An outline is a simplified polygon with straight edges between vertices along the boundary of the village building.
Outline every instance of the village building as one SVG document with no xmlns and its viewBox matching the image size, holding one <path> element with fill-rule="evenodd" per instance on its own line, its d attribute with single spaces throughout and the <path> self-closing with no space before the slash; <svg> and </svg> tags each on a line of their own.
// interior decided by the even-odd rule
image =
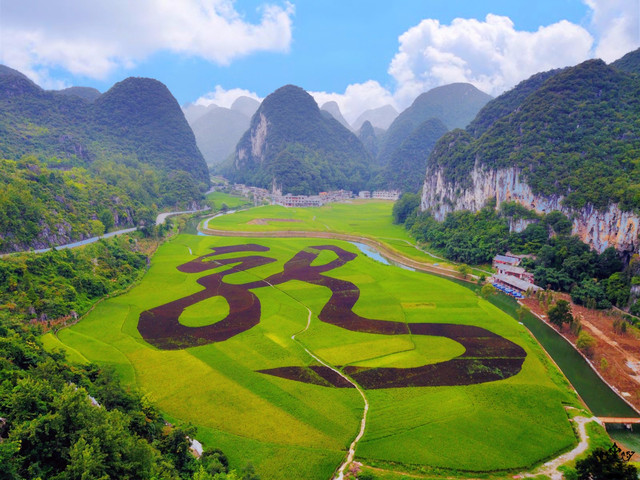
<svg viewBox="0 0 640 480">
<path fill-rule="evenodd" d="M 521 260 L 519 257 L 507 255 L 496 255 L 493 260 L 492 264 L 493 268 L 498 268 L 498 266 L 503 265 L 517 266 L 520 264 Z"/>
<path fill-rule="evenodd" d="M 371 198 L 378 199 L 390 200 L 397 201 L 400 196 L 401 192 L 398 190 L 380 190 L 371 192 Z"/>
<path fill-rule="evenodd" d="M 534 284 L 534 278 L 533 274 L 518 266 L 520 264 L 521 258 L 515 256 L 505 255 L 496 255 L 493 260 L 492 265 L 497 271 L 490 280 L 493 285 L 506 293 L 517 297 L 521 297 L 528 292 L 536 292 L 542 288 Z"/>
</svg>

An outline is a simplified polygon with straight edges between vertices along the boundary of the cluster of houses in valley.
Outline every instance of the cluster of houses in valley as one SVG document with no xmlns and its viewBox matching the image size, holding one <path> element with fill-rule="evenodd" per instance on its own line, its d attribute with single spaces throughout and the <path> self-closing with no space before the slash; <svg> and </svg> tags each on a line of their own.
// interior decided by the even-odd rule
<svg viewBox="0 0 640 480">
<path fill-rule="evenodd" d="M 317 195 L 293 195 L 289 193 L 285 195 L 282 194 L 281 190 L 274 185 L 271 191 L 263 188 L 249 186 L 242 184 L 234 184 L 233 189 L 237 192 L 248 197 L 253 198 L 254 204 L 262 204 L 266 203 L 288 207 L 316 207 L 324 205 L 328 203 L 344 201 L 356 198 L 379 199 L 396 201 L 402 193 L 398 190 L 361 191 L 356 197 L 352 191 L 340 190 L 321 192 Z"/>
<path fill-rule="evenodd" d="M 511 254 L 504 255 L 496 255 L 493 260 L 492 265 L 496 271 L 490 280 L 493 285 L 507 293 L 511 293 L 515 296 L 522 296 L 529 293 L 534 293 L 542 289 L 533 283 L 534 278 L 532 273 L 528 272 L 523 268 L 519 266 L 523 257 Z"/>
</svg>

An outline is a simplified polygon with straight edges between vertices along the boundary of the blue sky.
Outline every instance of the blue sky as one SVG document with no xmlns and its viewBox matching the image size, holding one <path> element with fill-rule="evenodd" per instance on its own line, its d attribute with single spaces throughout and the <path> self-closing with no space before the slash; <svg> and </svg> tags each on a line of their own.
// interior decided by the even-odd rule
<svg viewBox="0 0 640 480">
<path fill-rule="evenodd" d="M 537 71 L 574 64 L 597 55 L 609 62 L 640 45 L 638 0 L 541 0 L 537 1 L 397 0 L 293 0 L 289 2 L 250 0 L 180 0 L 175 2 L 110 0 L 0 0 L 0 62 L 22 71 L 47 89 L 75 85 L 92 86 L 102 91 L 127 76 L 154 77 L 167 85 L 179 102 L 213 102 L 226 106 L 241 93 L 262 97 L 288 82 L 312 91 L 318 103 L 335 99 L 349 119 L 364 109 L 390 103 L 400 109 L 405 107 L 421 92 L 452 81 L 468 81 L 495 96 Z"/>
</svg>

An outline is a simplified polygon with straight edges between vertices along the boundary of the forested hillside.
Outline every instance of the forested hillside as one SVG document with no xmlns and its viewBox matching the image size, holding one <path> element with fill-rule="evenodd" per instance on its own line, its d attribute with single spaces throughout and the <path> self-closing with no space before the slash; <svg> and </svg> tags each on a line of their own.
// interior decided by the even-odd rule
<svg viewBox="0 0 640 480">
<path fill-rule="evenodd" d="M 117 84 L 103 95 L 92 89 L 69 89 L 59 92 L 44 91 L 19 72 L 3 66 L 0 70 L 0 158 L 8 159 L 0 163 L 0 252 L 46 247 L 85 238 L 115 227 L 150 224 L 158 208 L 192 206 L 203 200 L 203 193 L 209 186 L 208 171 L 191 131 L 177 103 L 165 86 L 152 79 L 131 78 Z"/>
<path fill-rule="evenodd" d="M 206 165 L 196 146 L 194 137 L 176 101 L 166 87 L 156 80 L 140 78 L 130 78 L 118 83 L 92 103 L 75 95 L 66 95 L 43 90 L 20 73 L 5 67 L 0 72 L 0 152 L 5 158 L 18 159 L 24 155 L 34 155 L 46 158 L 54 156 L 60 158 L 78 161 L 86 165 L 96 160 L 107 159 L 116 159 L 120 156 L 132 156 L 141 162 L 150 164 L 163 172 L 186 171 L 198 182 L 209 185 Z"/>
<path fill-rule="evenodd" d="M 252 118 L 250 128 L 243 136 L 237 145 L 234 164 L 227 167 L 225 174 L 230 180 L 267 188 L 271 187 L 273 181 L 282 188 L 283 193 L 308 194 L 335 189 L 359 190 L 364 188 L 370 177 L 370 156 L 356 136 L 333 118 L 325 118 L 312 96 L 299 87 L 288 85 L 277 90 L 266 98 Z"/>
<path fill-rule="evenodd" d="M 60 480 L 89 479 L 139 479 L 196 480 L 239 479 L 234 472 L 230 473 L 226 456 L 220 450 L 212 449 L 197 460 L 190 452 L 190 439 L 196 434 L 193 427 L 183 428 L 169 425 L 145 397 L 122 386 L 113 370 L 88 364 L 84 365 L 70 364 L 61 353 L 50 353 L 43 348 L 36 328 L 0 316 L 0 403 L 0 477 L 9 480 L 43 479 Z M 255 480 L 257 476 L 244 474 L 242 479 Z"/>
<path fill-rule="evenodd" d="M 374 185 L 378 188 L 387 188 L 396 189 L 407 192 L 417 192 L 422 184 L 428 158 L 435 144 L 449 129 L 437 118 L 430 118 L 415 128 L 412 132 L 391 155 L 388 162 L 374 181 Z"/>
<path fill-rule="evenodd" d="M 548 196 L 564 196 L 564 206 L 579 209 L 590 203 L 600 210 L 617 202 L 622 210 L 640 209 L 640 123 L 638 115 L 640 108 L 640 77 L 621 71 L 598 60 L 590 60 L 574 67 L 533 77 L 489 104 L 466 131 L 456 130 L 443 137 L 436 146 L 429 160 L 429 174 L 440 170 L 446 179 L 466 188 L 473 182 L 469 174 L 476 164 L 491 169 L 518 167 L 521 172 L 521 176 L 536 194 Z"/>
<path fill-rule="evenodd" d="M 420 125 L 428 119 L 435 118 L 441 121 L 448 129 L 463 128 L 475 117 L 478 112 L 492 97 L 482 92 L 472 85 L 464 83 L 456 83 L 435 88 L 418 96 L 409 108 L 400 113 L 391 124 L 382 139 L 377 159 L 378 164 L 384 166 L 388 164 L 392 156 L 406 138 Z"/>
</svg>

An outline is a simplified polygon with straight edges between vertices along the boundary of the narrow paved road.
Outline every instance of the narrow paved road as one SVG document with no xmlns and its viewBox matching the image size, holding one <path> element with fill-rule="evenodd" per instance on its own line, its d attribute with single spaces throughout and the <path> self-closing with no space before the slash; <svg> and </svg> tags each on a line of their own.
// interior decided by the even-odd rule
<svg viewBox="0 0 640 480">
<path fill-rule="evenodd" d="M 68 248 L 74 248 L 92 243 L 104 238 L 108 238 L 119 235 L 133 232 L 139 229 L 136 226 L 131 228 L 123 229 L 111 232 L 101 235 L 70 243 L 42 249 L 33 250 L 33 253 L 44 253 L 53 249 L 58 250 Z M 167 217 L 174 215 L 203 212 L 209 210 L 210 206 L 204 209 L 161 213 L 156 217 L 156 226 L 164 223 Z M 0 258 L 17 253 L 29 252 L 32 250 L 23 250 L 25 251 L 7 252 L 9 253 L 0 254 Z"/>
</svg>

